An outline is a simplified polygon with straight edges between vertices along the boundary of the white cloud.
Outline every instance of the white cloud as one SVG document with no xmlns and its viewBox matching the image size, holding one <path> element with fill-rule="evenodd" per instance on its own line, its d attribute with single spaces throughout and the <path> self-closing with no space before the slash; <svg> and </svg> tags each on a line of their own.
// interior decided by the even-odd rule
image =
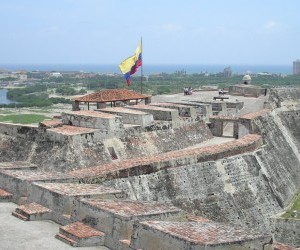
<svg viewBox="0 0 300 250">
<path fill-rule="evenodd" d="M 163 30 L 169 32 L 178 32 L 182 30 L 183 29 L 182 26 L 174 24 L 163 24 L 162 27 Z"/>
<path fill-rule="evenodd" d="M 278 22 L 273 20 L 270 20 L 266 22 L 262 27 L 262 31 L 265 32 L 271 33 L 280 32 L 287 30 L 287 27 L 284 27 L 284 25 Z"/>
</svg>

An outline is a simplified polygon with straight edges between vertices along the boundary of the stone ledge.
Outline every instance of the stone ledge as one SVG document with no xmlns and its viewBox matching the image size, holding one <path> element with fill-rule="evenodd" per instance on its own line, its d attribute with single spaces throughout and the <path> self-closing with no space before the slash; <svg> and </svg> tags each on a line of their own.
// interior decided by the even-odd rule
<svg viewBox="0 0 300 250">
<path fill-rule="evenodd" d="M 210 249 L 236 249 L 263 249 L 264 246 L 272 243 L 272 236 L 269 234 L 263 234 L 254 230 L 246 229 L 239 227 L 235 227 L 221 223 L 207 222 L 202 223 L 190 222 L 153 221 L 146 221 L 142 222 L 138 222 L 135 227 L 135 233 L 137 236 L 131 243 L 131 247 L 135 249 L 137 248 L 148 249 L 155 245 L 158 249 L 165 249 L 177 246 L 177 249 L 190 249 L 191 245 L 195 249 L 209 248 Z M 168 241 L 168 238 L 172 238 L 172 242 Z M 151 241 L 148 240 L 150 237 Z"/>
<path fill-rule="evenodd" d="M 3 202 L 7 202 L 11 201 L 11 200 L 13 196 L 12 194 L 2 189 L 0 189 L 0 203 L 1 201 Z"/>
<path fill-rule="evenodd" d="M 96 179 L 98 176 L 104 179 L 125 177 L 151 173 L 159 171 L 163 169 L 174 167 L 201 162 L 212 161 L 235 155 L 240 154 L 258 149 L 263 144 L 261 135 L 249 134 L 239 139 L 234 141 L 212 146 L 190 149 L 183 149 L 149 157 L 138 158 L 126 160 L 78 170 L 69 172 L 70 177 L 82 179 L 87 178 Z"/>
<path fill-rule="evenodd" d="M 37 166 L 35 164 L 24 161 L 17 161 L 13 162 L 1 162 L 0 165 L 0 169 L 26 169 L 33 170 L 37 169 Z"/>
</svg>

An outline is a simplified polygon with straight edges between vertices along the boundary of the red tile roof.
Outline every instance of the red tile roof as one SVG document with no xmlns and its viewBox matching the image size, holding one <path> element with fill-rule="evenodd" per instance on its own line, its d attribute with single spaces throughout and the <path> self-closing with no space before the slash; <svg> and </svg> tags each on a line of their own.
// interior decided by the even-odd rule
<svg viewBox="0 0 300 250">
<path fill-rule="evenodd" d="M 58 127 L 63 125 L 63 122 L 62 121 L 57 119 L 52 119 L 54 120 L 45 120 L 39 123 L 39 127 L 44 127 L 48 128 L 53 127 Z"/>
<path fill-rule="evenodd" d="M 150 96 L 141 94 L 138 93 L 130 90 L 124 89 L 105 89 L 107 90 L 102 90 L 97 92 L 73 99 L 74 101 L 85 102 L 96 102 L 100 103 L 102 102 L 123 101 L 140 99 L 144 99 Z"/>
<path fill-rule="evenodd" d="M 181 239 L 199 245 L 207 245 L 207 249 L 211 245 L 219 245 L 240 244 L 240 243 L 257 239 L 262 239 L 266 238 L 271 240 L 271 235 L 261 233 L 254 230 L 237 227 L 233 227 L 222 223 L 208 222 L 199 223 L 195 222 L 185 222 L 163 221 L 143 221 L 139 223 L 146 227 L 157 230 L 168 234 L 172 237 Z M 223 247 L 226 249 L 230 249 L 230 247 Z M 222 249 L 219 246 L 218 249 Z"/>
</svg>

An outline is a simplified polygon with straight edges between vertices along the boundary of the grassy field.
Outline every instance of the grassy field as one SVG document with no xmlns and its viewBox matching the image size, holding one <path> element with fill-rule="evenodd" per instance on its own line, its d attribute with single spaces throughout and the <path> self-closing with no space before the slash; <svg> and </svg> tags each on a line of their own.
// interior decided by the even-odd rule
<svg viewBox="0 0 300 250">
<path fill-rule="evenodd" d="M 43 115 L 29 114 L 20 114 L 16 115 L 6 115 L 0 116 L 0 122 L 8 122 L 22 124 L 30 124 L 37 123 L 46 119 L 47 117 Z"/>
<path fill-rule="evenodd" d="M 291 208 L 290 206 L 289 208 L 283 215 L 284 218 L 291 218 L 300 219 L 300 192 L 298 192 L 294 198 L 292 202 Z M 296 211 L 297 212 L 297 216 L 293 216 L 293 211 Z"/>
</svg>

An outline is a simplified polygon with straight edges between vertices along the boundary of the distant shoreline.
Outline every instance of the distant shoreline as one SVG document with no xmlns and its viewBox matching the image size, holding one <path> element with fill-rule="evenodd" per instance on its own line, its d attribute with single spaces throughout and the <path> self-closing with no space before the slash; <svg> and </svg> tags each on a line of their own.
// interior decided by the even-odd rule
<svg viewBox="0 0 300 250">
<path fill-rule="evenodd" d="M 185 70 L 187 74 L 200 73 L 216 73 L 223 72 L 224 68 L 228 67 L 230 66 L 234 74 L 241 74 L 252 73 L 254 74 L 264 72 L 278 74 L 292 74 L 293 69 L 292 65 L 222 65 L 224 64 L 217 65 L 191 64 L 193 65 L 183 64 L 144 64 L 143 69 L 143 73 L 146 75 L 150 74 L 163 73 L 174 73 L 177 71 Z M 119 70 L 118 65 L 112 64 L 0 64 L 0 70 L 16 71 L 20 70 L 33 71 L 78 71 L 99 73 L 116 74 L 122 74 Z"/>
</svg>

